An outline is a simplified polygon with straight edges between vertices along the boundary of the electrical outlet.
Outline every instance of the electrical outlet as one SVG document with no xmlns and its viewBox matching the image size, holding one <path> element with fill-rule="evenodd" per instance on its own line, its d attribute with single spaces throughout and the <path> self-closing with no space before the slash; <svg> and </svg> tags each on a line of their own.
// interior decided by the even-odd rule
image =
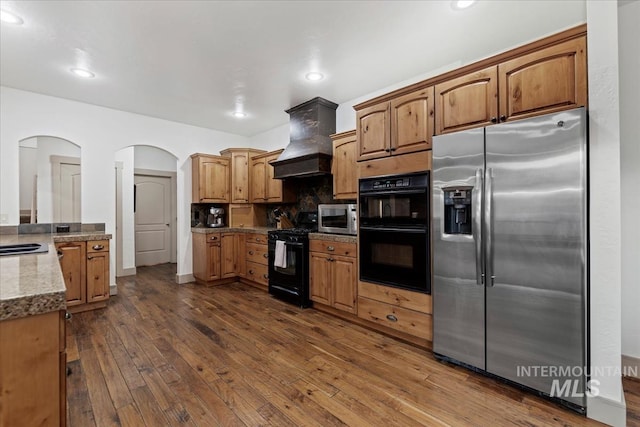
<svg viewBox="0 0 640 427">
<path fill-rule="evenodd" d="M 0 224 L 4 224 L 8 223 L 8 214 L 4 213 L 3 213 L 1 214 L 0 215 Z"/>
</svg>

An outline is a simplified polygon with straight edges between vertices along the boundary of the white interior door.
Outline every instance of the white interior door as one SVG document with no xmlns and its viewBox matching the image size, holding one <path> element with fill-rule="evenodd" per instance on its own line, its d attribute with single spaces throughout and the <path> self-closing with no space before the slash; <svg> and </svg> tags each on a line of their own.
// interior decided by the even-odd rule
<svg viewBox="0 0 640 427">
<path fill-rule="evenodd" d="M 72 164 L 60 163 L 60 193 L 59 197 L 60 209 L 60 221 L 81 222 L 80 213 L 80 194 L 81 184 L 80 165 L 76 164 Z"/>
<path fill-rule="evenodd" d="M 135 232 L 136 266 L 154 265 L 171 262 L 171 179 L 167 177 L 135 175 L 134 179 L 135 189 Z"/>
</svg>

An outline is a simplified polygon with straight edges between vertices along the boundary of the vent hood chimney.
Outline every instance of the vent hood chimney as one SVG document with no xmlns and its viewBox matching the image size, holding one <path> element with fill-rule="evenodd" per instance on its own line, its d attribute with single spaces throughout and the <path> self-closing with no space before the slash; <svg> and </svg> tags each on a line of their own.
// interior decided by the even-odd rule
<svg viewBox="0 0 640 427">
<path fill-rule="evenodd" d="M 290 115 L 290 143 L 276 160 L 271 162 L 274 168 L 274 178 L 281 179 L 297 177 L 307 177 L 331 174 L 332 141 L 329 135 L 334 134 L 336 130 L 336 110 L 339 105 L 317 96 L 313 99 L 285 111 Z"/>
</svg>

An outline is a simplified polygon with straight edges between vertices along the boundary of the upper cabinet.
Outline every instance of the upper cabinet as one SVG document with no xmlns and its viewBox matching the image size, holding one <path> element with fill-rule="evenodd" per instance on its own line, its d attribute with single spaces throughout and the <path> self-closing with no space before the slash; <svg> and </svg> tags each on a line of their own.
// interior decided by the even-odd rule
<svg viewBox="0 0 640 427">
<path fill-rule="evenodd" d="M 426 150 L 431 148 L 431 139 L 434 132 L 434 87 L 428 87 L 357 111 L 357 132 L 358 160 L 361 161 Z"/>
<path fill-rule="evenodd" d="M 586 35 L 501 63 L 498 67 L 500 110 L 500 120 L 505 121 L 523 118 L 587 105 L 587 74 L 586 51 Z"/>
<path fill-rule="evenodd" d="M 352 200 L 357 198 L 358 183 L 356 159 L 356 131 L 352 130 L 338 134 L 332 135 L 333 145 L 332 173 L 333 177 L 333 199 L 348 199 Z"/>
<path fill-rule="evenodd" d="M 496 65 L 436 84 L 436 134 L 440 134 L 534 116 L 587 105 L 586 50 L 586 37 L 579 37 L 508 60 Z"/>
<path fill-rule="evenodd" d="M 255 155 L 251 158 L 251 166 L 250 170 L 251 174 L 251 203 L 282 203 L 295 201 L 295 194 L 290 187 L 290 185 L 285 181 L 274 178 L 274 169 L 270 162 L 277 159 L 284 149 L 257 155 Z"/>
<path fill-rule="evenodd" d="M 197 154 L 191 155 L 192 161 L 192 203 L 230 203 L 230 198 L 229 190 L 230 184 L 230 158 L 218 156 L 202 154 Z"/>
<path fill-rule="evenodd" d="M 435 86 L 436 108 L 436 135 L 480 126 L 484 126 L 497 122 L 498 112 L 498 88 L 497 67 L 493 66 L 464 76 L 446 81 Z"/>
<path fill-rule="evenodd" d="M 232 148 L 221 151 L 221 155 L 231 159 L 230 166 L 230 172 L 231 180 L 230 193 L 231 203 L 250 203 L 250 198 L 251 180 L 250 165 L 251 157 L 265 152 L 264 150 L 251 149 L 245 148 Z"/>
</svg>

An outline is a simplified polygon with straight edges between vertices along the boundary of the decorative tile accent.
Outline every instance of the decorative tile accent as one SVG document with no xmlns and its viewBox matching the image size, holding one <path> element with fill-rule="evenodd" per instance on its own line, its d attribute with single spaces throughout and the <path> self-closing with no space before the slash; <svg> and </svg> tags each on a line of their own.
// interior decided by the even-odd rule
<svg viewBox="0 0 640 427">
<path fill-rule="evenodd" d="M 52 224 L 48 223 L 44 223 L 40 224 L 20 224 L 18 227 L 18 234 L 50 234 L 52 230 Z"/>
<path fill-rule="evenodd" d="M 0 226 L 0 235 L 17 235 L 18 233 L 18 226 Z"/>
<path fill-rule="evenodd" d="M 81 224 L 81 228 L 77 231 L 86 232 L 97 232 L 99 231 L 104 232 L 106 228 L 104 223 L 89 223 L 85 224 Z"/>
</svg>

